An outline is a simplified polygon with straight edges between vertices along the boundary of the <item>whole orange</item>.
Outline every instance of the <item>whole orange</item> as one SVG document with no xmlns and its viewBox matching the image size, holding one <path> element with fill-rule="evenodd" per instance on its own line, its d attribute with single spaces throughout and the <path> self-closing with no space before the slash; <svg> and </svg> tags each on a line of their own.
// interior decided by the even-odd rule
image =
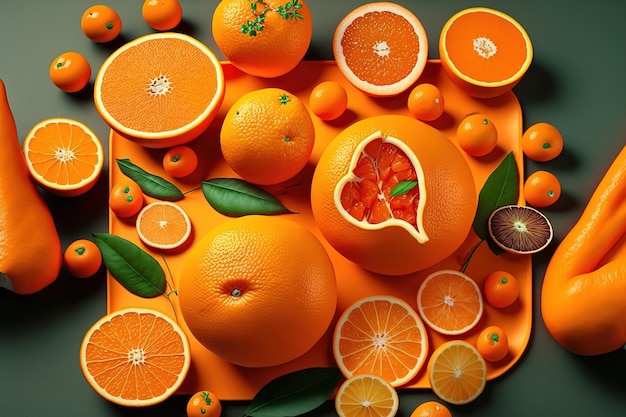
<svg viewBox="0 0 626 417">
<path fill-rule="evenodd" d="M 456 135 L 457 142 L 462 149 L 471 156 L 478 157 L 485 156 L 496 148 L 498 137 L 496 125 L 486 115 L 479 113 L 474 113 L 466 116 L 461 122 L 457 128 Z"/>
<path fill-rule="evenodd" d="M 115 10 L 108 6 L 100 4 L 96 4 L 86 9 L 81 18 L 81 29 L 86 36 L 93 41 L 99 43 L 109 42 L 116 38 L 120 33 L 122 29 L 122 22 L 120 17 Z"/>
<path fill-rule="evenodd" d="M 258 184 L 265 185 L 277 184 L 293 177 L 305 167 L 313 150 L 315 138 L 315 129 L 310 115 L 306 107 L 298 97 L 284 90 L 277 88 L 266 88 L 252 91 L 239 98 L 228 111 L 221 128 L 220 137 L 221 150 L 225 161 L 233 170 L 245 180 Z"/>
<path fill-rule="evenodd" d="M 523 189 L 523 193 L 527 203 L 535 207 L 547 207 L 553 205 L 560 198 L 562 190 L 559 179 L 551 172 L 543 170 L 538 170 L 529 175 L 524 184 Z"/>
<path fill-rule="evenodd" d="M 142 15 L 144 19 L 149 26 L 156 30 L 164 31 L 174 29 L 181 22 L 183 13 L 181 3 L 177 0 L 145 0 L 142 6 Z"/>
<path fill-rule="evenodd" d="M 215 9 L 212 21 L 212 33 L 216 44 L 227 60 L 240 70 L 250 75 L 271 78 L 283 75 L 292 70 L 303 58 L 309 47 L 312 36 L 312 18 L 309 8 L 303 0 L 296 0 L 288 2 L 277 0 L 222 0 Z"/>
<path fill-rule="evenodd" d="M 49 68 L 49 76 L 54 85 L 65 92 L 72 93 L 79 91 L 86 87 L 91 76 L 91 67 L 85 56 L 79 53 L 70 51 L 61 54 L 54 59 Z"/>
<path fill-rule="evenodd" d="M 321 156 L 312 179 L 311 194 L 312 209 L 316 222 L 327 241 L 346 258 L 373 272 L 390 275 L 401 275 L 425 269 L 445 259 L 461 245 L 471 228 L 477 205 L 475 184 L 469 167 L 461 152 L 448 138 L 434 128 L 410 116 L 394 115 L 382 115 L 361 120 L 346 128 L 331 141 Z M 394 172 L 387 174 L 401 188 L 413 188 L 392 198 L 387 187 L 374 193 L 374 206 L 381 209 L 372 211 L 373 222 L 368 221 L 369 217 L 359 220 L 352 216 L 344 206 L 343 199 L 367 177 L 374 179 L 390 169 Z M 382 155 L 375 160 L 366 153 L 382 139 L 383 147 L 396 154 L 391 162 L 385 162 L 389 155 Z M 410 180 L 396 178 L 408 164 Z M 367 166 L 376 166 L 380 172 L 367 172 Z M 411 205 L 413 215 L 404 217 Z M 356 208 L 366 202 L 356 202 Z M 389 169 L 379 169 L 389 164 Z M 376 184 L 382 181 L 367 181 Z"/>
<path fill-rule="evenodd" d="M 282 217 L 251 215 L 229 220 L 215 227 L 197 242 L 186 257 L 179 285 L 179 296 L 181 312 L 193 336 L 213 353 L 234 364 L 249 367 L 262 367 L 278 365 L 299 357 L 312 348 L 327 331 L 335 312 L 337 301 L 337 290 L 333 265 L 325 249 L 316 236 L 299 224 Z"/>
</svg>

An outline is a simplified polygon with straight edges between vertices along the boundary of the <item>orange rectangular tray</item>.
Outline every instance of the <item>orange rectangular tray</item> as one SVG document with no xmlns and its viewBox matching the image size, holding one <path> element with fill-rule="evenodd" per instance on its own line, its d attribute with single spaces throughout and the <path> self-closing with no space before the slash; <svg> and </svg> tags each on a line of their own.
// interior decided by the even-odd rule
<svg viewBox="0 0 626 417">
<path fill-rule="evenodd" d="M 280 87 L 298 96 L 306 103 L 312 88 L 321 81 L 335 80 L 345 85 L 349 98 L 348 111 L 336 121 L 324 122 L 313 116 L 316 130 L 316 142 L 309 166 L 289 183 L 267 189 L 298 214 L 285 215 L 304 225 L 317 235 L 328 250 L 336 269 L 339 297 L 336 317 L 355 300 L 372 294 L 388 294 L 403 298 L 416 308 L 416 295 L 420 283 L 430 272 L 443 268 L 459 269 L 471 246 L 469 241 L 452 256 L 428 270 L 401 277 L 385 277 L 364 271 L 345 259 L 326 243 L 313 221 L 309 201 L 309 185 L 315 164 L 328 142 L 345 127 L 361 118 L 388 113 L 407 114 L 406 103 L 408 92 L 393 98 L 371 98 L 352 87 L 341 74 L 333 61 L 305 61 L 289 74 L 275 79 L 262 79 L 243 74 L 227 62 L 223 63 L 226 81 L 226 96 L 220 112 L 208 130 L 190 144 L 197 151 L 201 161 L 198 171 L 189 178 L 173 181 L 183 192 L 196 189 L 203 179 L 236 176 L 225 164 L 219 151 L 219 132 L 225 114 L 235 100 L 248 91 L 266 87 Z M 519 168 L 521 187 L 523 164 L 519 140 L 522 132 L 522 117 L 520 105 L 513 93 L 489 100 L 473 99 L 463 94 L 445 76 L 438 61 L 429 61 L 420 81 L 433 83 L 439 87 L 445 97 L 445 114 L 431 124 L 454 140 L 456 126 L 467 113 L 482 112 L 492 119 L 499 131 L 498 149 L 485 158 L 467 158 L 475 178 L 477 194 L 487 177 L 509 151 L 513 151 Z M 249 369 L 232 365 L 215 356 L 192 337 L 179 312 L 178 319 L 190 338 L 192 353 L 191 371 L 178 393 L 186 394 L 201 390 L 210 390 L 223 400 L 249 400 L 271 379 L 291 371 L 316 366 L 334 366 L 331 346 L 332 326 L 315 347 L 301 358 L 284 365 L 269 368 Z M 500 325 L 506 330 L 510 341 L 510 355 L 499 363 L 488 363 L 488 379 L 493 379 L 510 369 L 520 358 L 529 340 L 531 328 L 532 297 L 531 256 L 494 255 L 482 244 L 466 271 L 480 285 L 488 273 L 497 269 L 509 270 L 519 278 L 521 289 L 519 301 L 510 308 L 497 310 L 487 305 L 478 329 L 490 324 Z M 161 167 L 164 150 L 145 149 L 112 133 L 110 139 L 110 184 L 114 184 L 123 176 L 114 160 L 127 157 L 148 171 L 167 178 Z M 194 242 L 226 218 L 213 210 L 199 189 L 188 193 L 179 203 L 192 220 Z M 108 275 L 108 313 L 127 307 L 151 307 L 173 316 L 172 308 L 164 297 L 145 299 L 133 295 Z M 140 245 L 133 222 L 110 215 L 110 233 L 124 237 Z M 172 275 L 171 280 L 175 289 L 186 252 L 164 255 Z M 430 388 L 426 373 L 423 369 L 417 377 L 403 388 Z M 429 331 L 430 350 L 448 339 Z M 476 330 L 462 337 L 473 343 L 478 335 Z M 161 254 L 145 249 L 166 268 Z M 177 309 L 176 297 L 171 296 Z"/>
</svg>

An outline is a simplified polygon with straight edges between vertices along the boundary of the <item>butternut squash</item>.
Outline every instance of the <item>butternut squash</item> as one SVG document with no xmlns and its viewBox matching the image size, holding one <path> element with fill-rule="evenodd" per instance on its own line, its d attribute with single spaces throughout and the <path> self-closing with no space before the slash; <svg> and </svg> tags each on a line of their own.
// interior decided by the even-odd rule
<svg viewBox="0 0 626 417">
<path fill-rule="evenodd" d="M 541 305 L 543 320 L 550 334 L 565 348 L 579 355 L 597 355 L 616 350 L 626 344 L 626 157 L 626 148 L 624 146 L 601 180 L 577 222 L 564 238 L 553 255 L 546 270 L 542 288 Z"/>
<path fill-rule="evenodd" d="M 46 287 L 58 277 L 62 263 L 62 248 L 55 224 L 49 209 L 29 175 L 24 156 L 18 138 L 16 126 L 9 104 L 4 83 L 0 79 L 0 142 L 1 146 L 0 159 L 0 285 L 19 294 L 32 294 Z"/>
</svg>

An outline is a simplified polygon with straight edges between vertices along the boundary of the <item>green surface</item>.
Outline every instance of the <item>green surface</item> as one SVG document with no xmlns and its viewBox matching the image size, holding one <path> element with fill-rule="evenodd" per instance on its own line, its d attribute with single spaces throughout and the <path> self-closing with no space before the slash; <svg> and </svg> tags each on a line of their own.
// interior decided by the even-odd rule
<svg viewBox="0 0 626 417">
<path fill-rule="evenodd" d="M 561 239 L 579 215 L 604 171 L 626 141 L 626 56 L 624 52 L 626 3 L 621 0 L 600 0 L 584 3 L 566 0 L 484 1 L 479 3 L 457 0 L 398 1 L 417 13 L 430 37 L 430 58 L 438 58 L 437 39 L 444 22 L 458 10 L 475 5 L 491 6 L 512 15 L 526 28 L 532 40 L 535 54 L 532 66 L 515 91 L 523 107 L 525 128 L 540 120 L 555 124 L 565 137 L 566 149 L 558 159 L 544 164 L 526 163 L 527 173 L 540 168 L 552 170 L 562 181 L 564 195 L 557 205 L 544 211 L 554 225 L 556 243 Z M 85 281 L 70 277 L 64 269 L 56 282 L 38 294 L 21 297 L 0 289 L 0 414 L 9 417 L 34 416 L 185 416 L 186 397 L 177 396 L 158 406 L 137 410 L 118 407 L 100 398 L 85 382 L 78 365 L 78 348 L 86 329 L 106 312 L 105 272 Z M 621 351 L 598 357 L 578 357 L 562 349 L 548 334 L 542 322 L 539 308 L 540 286 L 552 248 L 534 257 L 533 332 L 526 353 L 511 371 L 489 383 L 483 395 L 467 406 L 450 407 L 454 416 L 623 416 L 626 409 L 626 352 Z M 61 51 L 74 50 L 86 54 L 95 72 L 107 55 L 119 44 L 95 44 L 81 34 L 79 22 L 83 11 L 94 2 L 82 0 L 46 1 L 24 0 L 3 2 L 0 12 L 0 77 L 5 82 L 21 140 L 36 122 L 49 117 L 62 116 L 80 119 L 106 141 L 108 129 L 93 107 L 90 90 L 70 96 L 60 91 L 48 80 L 48 66 Z M 94 189 L 81 197 L 63 198 L 46 195 L 65 246 L 76 238 L 107 230 L 107 175 L 106 171 Z M 331 41 L 334 28 L 342 17 L 364 0 L 308 0 L 314 17 L 314 37 L 307 59 L 332 59 Z M 210 30 L 212 11 L 218 0 L 182 0 L 184 23 L 179 27 L 215 49 Z M 141 18 L 141 0 L 111 0 L 106 3 L 119 11 L 123 21 L 123 41 L 152 32 Z M 401 416 L 408 416 L 419 403 L 436 398 L 427 390 L 401 391 Z M 226 403 L 223 416 L 242 416 L 246 403 Z M 310 415 L 321 416 L 336 415 L 330 402 Z"/>
</svg>

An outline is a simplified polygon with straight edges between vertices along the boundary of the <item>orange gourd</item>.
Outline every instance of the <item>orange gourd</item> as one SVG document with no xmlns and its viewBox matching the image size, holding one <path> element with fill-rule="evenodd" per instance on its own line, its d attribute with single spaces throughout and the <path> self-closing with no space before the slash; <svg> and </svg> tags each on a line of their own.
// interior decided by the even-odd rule
<svg viewBox="0 0 626 417">
<path fill-rule="evenodd" d="M 53 218 L 45 202 L 30 177 L 18 138 L 14 117 L 9 106 L 4 83 L 0 79 L 0 141 L 2 148 L 0 155 L 0 285 L 19 294 L 30 294 L 39 291 L 54 281 L 58 275 L 62 264 L 62 248 Z"/>
<path fill-rule="evenodd" d="M 626 344 L 626 258 L 623 254 L 626 250 L 626 148 L 624 146 L 601 180 L 576 224 L 564 238 L 550 260 L 543 282 L 541 304 L 543 319 L 547 328 L 556 341 L 568 350 L 581 355 L 598 355 L 616 350 Z"/>
</svg>

